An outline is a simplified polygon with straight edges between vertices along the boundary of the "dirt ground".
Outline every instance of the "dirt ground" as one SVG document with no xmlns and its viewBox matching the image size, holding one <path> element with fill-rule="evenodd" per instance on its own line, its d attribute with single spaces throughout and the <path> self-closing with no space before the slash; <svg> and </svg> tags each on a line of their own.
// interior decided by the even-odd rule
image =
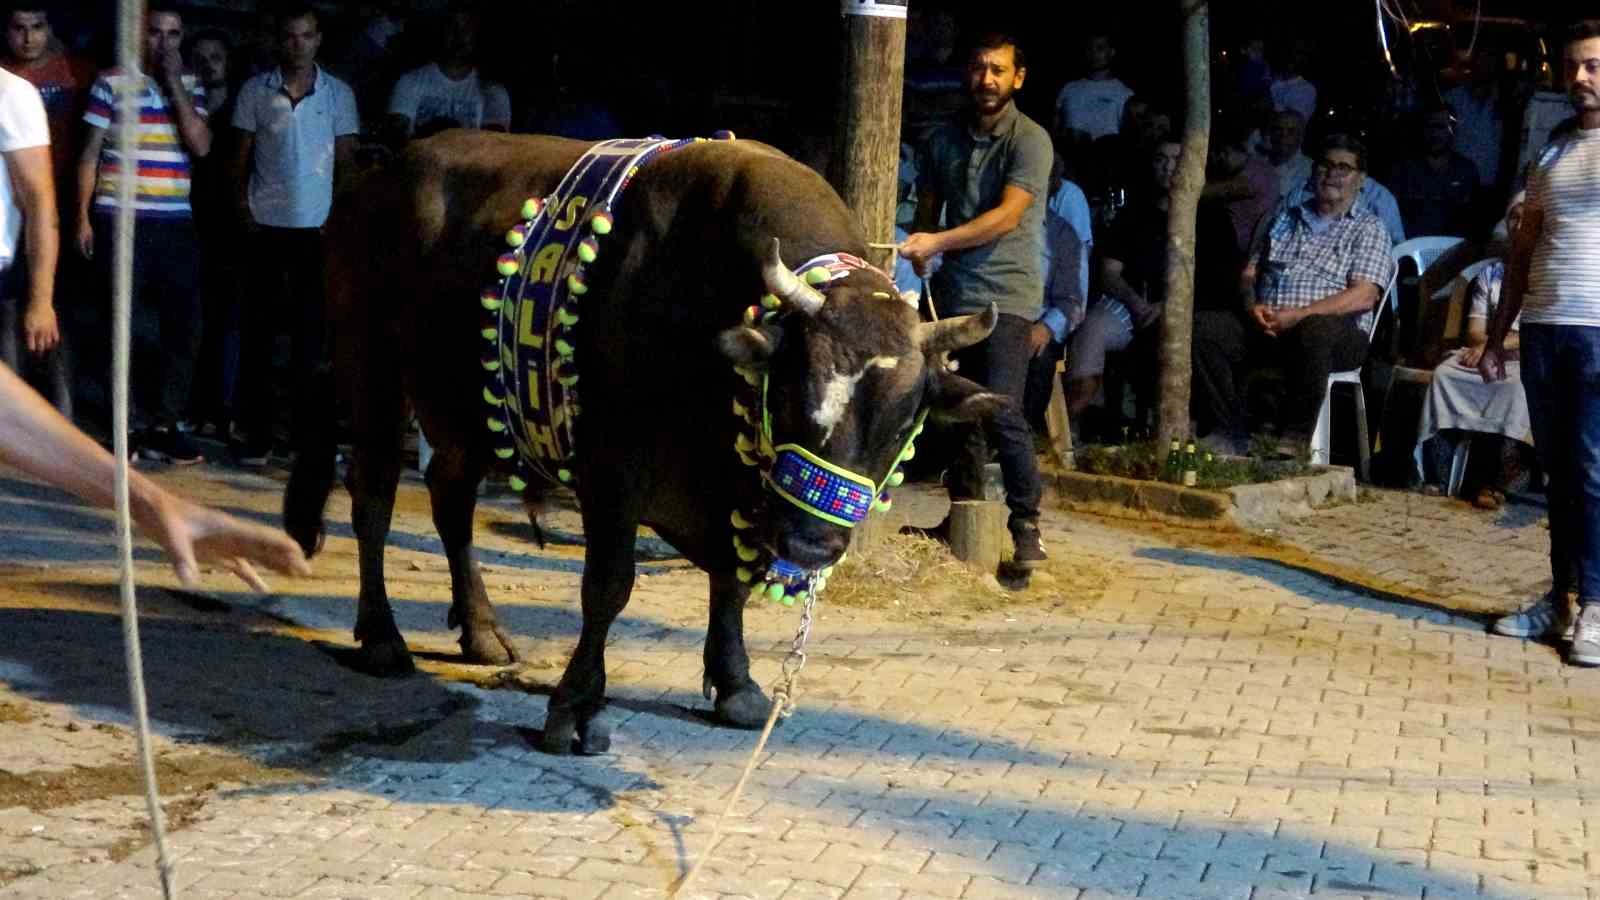
<svg viewBox="0 0 1600 900">
<path fill-rule="evenodd" d="M 536 549 L 519 503 L 493 491 L 479 506 L 478 536 L 485 581 L 524 657 L 509 670 L 460 665 L 442 616 L 449 602 L 449 574 L 430 520 L 426 489 L 413 477 L 399 491 L 387 564 L 388 588 L 424 678 L 377 680 L 352 669 L 351 625 L 358 579 L 347 497 L 337 491 L 329 508 L 330 538 L 311 579 L 275 579 L 273 595 L 249 595 L 222 572 L 207 571 L 203 590 L 179 590 L 152 545 L 138 547 L 139 602 L 151 715 L 159 724 L 157 769 L 170 825 L 177 829 L 202 816 L 208 797 L 315 782 L 330 767 L 364 755 L 466 755 L 472 748 L 453 745 L 461 725 L 472 722 L 471 701 L 447 690 L 448 683 L 548 694 L 561 673 L 575 633 L 582 542 L 576 509 L 559 505 L 544 518 L 547 549 Z M 0 475 L 0 760 L 0 829 L 6 812 L 36 817 L 47 834 L 51 815 L 105 805 L 102 828 L 73 842 L 85 859 L 119 859 L 148 841 L 127 702 L 109 517 L 48 488 Z M 824 617 L 962 622 L 1007 608 L 1090 604 L 1116 573 L 1113 561 L 1060 555 L 1023 590 L 1010 590 L 954 561 L 942 547 L 922 538 L 893 537 L 842 565 L 824 598 Z M 697 640 L 704 623 L 704 579 L 662 542 L 648 535 L 641 542 L 634 606 L 647 605 Z M 274 521 L 285 473 L 247 474 L 215 466 L 153 471 L 164 484 L 188 496 L 261 521 Z M 26 865 L 7 865 L 0 853 L 0 885 L 34 871 Z M 793 611 L 762 604 L 754 615 L 793 616 Z M 500 734 L 500 742 L 526 742 L 534 732 Z"/>
</svg>

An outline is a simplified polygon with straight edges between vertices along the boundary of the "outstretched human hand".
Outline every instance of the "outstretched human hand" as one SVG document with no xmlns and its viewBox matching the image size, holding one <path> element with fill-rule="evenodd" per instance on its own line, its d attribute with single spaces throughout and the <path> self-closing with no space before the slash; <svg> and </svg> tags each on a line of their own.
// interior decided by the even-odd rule
<svg viewBox="0 0 1600 900">
<path fill-rule="evenodd" d="M 281 531 L 240 519 L 162 491 L 140 509 L 137 524 L 140 531 L 160 544 L 166 552 L 180 581 L 186 585 L 194 584 L 199 580 L 200 564 L 209 563 L 227 569 L 256 591 L 265 592 L 270 588 L 255 569 L 256 564 L 287 575 L 305 576 L 311 574 L 311 569 L 298 544 Z"/>
</svg>

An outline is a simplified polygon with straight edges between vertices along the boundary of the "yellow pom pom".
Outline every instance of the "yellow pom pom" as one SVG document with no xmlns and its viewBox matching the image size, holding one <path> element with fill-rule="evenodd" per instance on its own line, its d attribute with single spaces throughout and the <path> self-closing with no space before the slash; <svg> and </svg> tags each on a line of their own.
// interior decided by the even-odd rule
<svg viewBox="0 0 1600 900">
<path fill-rule="evenodd" d="M 754 574 L 752 570 L 746 567 L 736 567 L 735 573 L 736 579 L 743 583 L 749 583 L 754 579 Z"/>
<path fill-rule="evenodd" d="M 483 388 L 483 397 L 485 402 L 492 406 L 497 407 L 502 406 L 504 402 L 503 398 L 493 393 L 488 387 Z"/>
<path fill-rule="evenodd" d="M 532 219 L 537 217 L 543 209 L 543 203 L 542 199 L 535 197 L 529 197 L 524 203 L 521 209 L 521 217 L 524 219 Z"/>
<path fill-rule="evenodd" d="M 511 447 L 500 447 L 495 449 L 495 455 L 500 459 L 504 460 L 512 458 L 516 451 Z"/>
<path fill-rule="evenodd" d="M 527 483 L 524 479 L 514 474 L 509 477 L 508 482 L 509 487 L 515 492 L 520 493 L 524 491 L 527 487 Z"/>
<path fill-rule="evenodd" d="M 830 279 L 830 274 L 824 267 L 818 266 L 806 271 L 803 276 L 806 283 L 814 287 L 827 283 Z"/>
<path fill-rule="evenodd" d="M 566 327 L 571 327 L 576 325 L 579 321 L 579 317 L 564 306 L 557 309 L 556 314 L 557 321 L 562 325 Z"/>
<path fill-rule="evenodd" d="M 759 555 L 759 551 L 755 548 L 740 546 L 735 550 L 740 560 L 746 562 L 753 562 Z"/>
<path fill-rule="evenodd" d="M 491 432 L 498 433 L 502 433 L 507 430 L 504 422 L 497 418 L 489 418 L 487 421 L 487 426 Z"/>
<path fill-rule="evenodd" d="M 483 328 L 480 333 L 485 340 L 493 342 L 498 340 L 498 331 L 494 328 Z"/>
<path fill-rule="evenodd" d="M 597 257 L 598 251 L 598 244 L 594 237 L 591 236 L 583 239 L 578 245 L 577 252 L 579 259 L 586 264 L 594 262 Z"/>
<path fill-rule="evenodd" d="M 907 445 L 901 456 L 901 461 L 907 461 L 912 459 L 915 457 L 916 451 L 914 443 L 912 443 Z"/>
<path fill-rule="evenodd" d="M 609 212 L 602 210 L 596 212 L 591 218 L 590 223 L 592 231 L 596 234 L 603 236 L 611 232 L 613 224 L 613 219 Z"/>
<path fill-rule="evenodd" d="M 558 355 L 563 358 L 571 358 L 574 354 L 574 349 L 572 345 L 564 339 L 558 339 L 555 341 L 554 346 Z"/>
<path fill-rule="evenodd" d="M 493 312 L 498 312 L 502 304 L 500 297 L 496 294 L 486 292 L 480 297 L 480 302 L 484 309 Z"/>
<path fill-rule="evenodd" d="M 507 245 L 514 249 L 519 248 L 525 243 L 526 237 L 524 232 L 521 226 L 515 226 L 507 232 L 505 238 Z"/>
<path fill-rule="evenodd" d="M 732 407 L 734 415 L 740 418 L 744 418 L 748 412 L 747 408 L 743 405 L 737 397 L 735 397 L 732 403 Z"/>
<path fill-rule="evenodd" d="M 516 274 L 520 266 L 519 260 L 515 254 L 508 253 L 500 256 L 497 261 L 497 271 L 503 276 L 510 276 Z"/>
<path fill-rule="evenodd" d="M 743 530 L 747 530 L 753 527 L 753 524 L 747 519 L 743 515 L 739 510 L 735 509 L 731 514 L 730 518 L 732 526 L 736 529 Z"/>
<path fill-rule="evenodd" d="M 557 475 L 558 480 L 564 483 L 569 483 L 573 480 L 573 475 L 571 471 L 563 468 L 558 470 Z"/>
<path fill-rule="evenodd" d="M 770 310 L 775 310 L 781 306 L 781 300 L 772 294 L 768 293 L 763 295 L 760 300 L 760 305 L 764 308 Z"/>
<path fill-rule="evenodd" d="M 756 448 L 755 444 L 749 437 L 742 433 L 736 435 L 735 444 L 735 449 L 741 453 L 749 453 L 754 452 Z"/>
<path fill-rule="evenodd" d="M 586 284 L 583 279 L 579 277 L 577 273 L 573 273 L 568 276 L 566 284 L 569 291 L 574 295 L 581 296 L 586 293 L 588 289 Z"/>
<path fill-rule="evenodd" d="M 904 473 L 900 471 L 895 471 L 888 477 L 887 484 L 892 487 L 897 487 L 904 483 L 905 477 Z"/>
</svg>

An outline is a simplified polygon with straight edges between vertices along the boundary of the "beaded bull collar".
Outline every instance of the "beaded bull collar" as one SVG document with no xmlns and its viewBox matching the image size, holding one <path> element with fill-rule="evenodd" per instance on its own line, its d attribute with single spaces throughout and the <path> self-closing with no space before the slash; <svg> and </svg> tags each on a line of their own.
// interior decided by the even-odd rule
<svg viewBox="0 0 1600 900">
<path fill-rule="evenodd" d="M 489 349 L 481 362 L 488 376 L 482 396 L 491 409 L 486 425 L 496 439 L 495 456 L 515 466 L 509 485 L 520 493 L 529 474 L 563 484 L 573 484 L 579 375 L 575 353 L 580 300 L 588 293 L 587 272 L 598 256 L 601 240 L 612 232 L 615 200 L 644 166 L 661 155 L 707 138 L 672 140 L 654 137 L 640 140 L 609 140 L 593 146 L 566 174 L 550 196 L 525 200 L 520 219 L 505 235 L 508 250 L 496 260 L 497 277 L 479 297 L 487 318 L 481 330 Z M 766 522 L 766 496 L 775 496 L 827 522 L 849 528 L 865 519 L 871 510 L 889 508 L 888 488 L 904 481 L 898 465 L 914 455 L 914 438 L 923 430 L 924 410 L 890 471 L 879 481 L 830 463 L 798 444 L 774 445 L 766 402 L 766 372 L 743 366 L 732 409 L 740 423 L 734 448 L 741 461 L 759 472 L 754 504 L 732 512 L 738 578 L 753 591 L 789 606 L 821 590 L 833 568 L 809 572 L 743 539 Z M 836 253 L 815 257 L 792 271 L 818 291 L 858 270 L 876 271 L 888 286 L 893 280 L 855 255 Z M 745 325 L 770 322 L 787 313 L 783 300 L 769 293 L 744 313 Z M 733 140 L 731 132 L 718 132 L 715 140 Z"/>
</svg>

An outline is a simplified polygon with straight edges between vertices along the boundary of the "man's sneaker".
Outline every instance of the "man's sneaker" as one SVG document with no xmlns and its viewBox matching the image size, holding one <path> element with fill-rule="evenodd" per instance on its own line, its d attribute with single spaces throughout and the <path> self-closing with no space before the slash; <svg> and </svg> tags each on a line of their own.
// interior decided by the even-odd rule
<svg viewBox="0 0 1600 900">
<path fill-rule="evenodd" d="M 1491 626 L 1492 632 L 1509 637 L 1524 638 L 1567 636 L 1571 632 L 1573 616 L 1565 592 L 1551 591 L 1519 612 L 1503 616 L 1495 620 Z"/>
<path fill-rule="evenodd" d="M 159 426 L 145 433 L 140 446 L 141 453 L 157 461 L 166 462 L 181 466 L 194 464 L 202 462 L 204 458 L 199 449 L 187 435 L 173 428 L 166 426 Z"/>
<path fill-rule="evenodd" d="M 1037 525 L 1028 524 L 1018 526 L 1012 529 L 1012 535 L 1015 547 L 1012 563 L 1021 569 L 1032 570 L 1043 564 L 1048 558 L 1042 542 L 1040 531 Z"/>
<path fill-rule="evenodd" d="M 1582 606 L 1576 618 L 1568 659 L 1571 664 L 1586 666 L 1600 666 L 1600 603 L 1591 602 Z"/>
<path fill-rule="evenodd" d="M 238 442 L 232 448 L 232 453 L 237 463 L 242 466 L 259 468 L 266 466 L 270 459 L 272 450 L 271 445 L 266 443 L 260 443 Z"/>
</svg>

